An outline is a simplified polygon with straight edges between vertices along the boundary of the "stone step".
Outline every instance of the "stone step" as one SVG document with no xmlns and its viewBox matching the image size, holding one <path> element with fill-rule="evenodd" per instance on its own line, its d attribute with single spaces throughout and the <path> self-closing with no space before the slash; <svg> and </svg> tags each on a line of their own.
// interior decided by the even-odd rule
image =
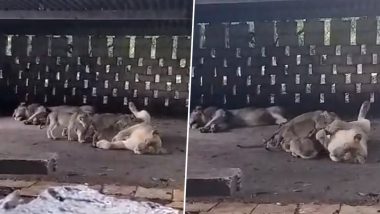
<svg viewBox="0 0 380 214">
<path fill-rule="evenodd" d="M 24 174 L 47 175 L 56 170 L 56 164 L 58 155 L 55 153 L 46 153 L 48 154 L 32 155 L 0 155 L 0 174 L 16 174 L 20 175 Z"/>
</svg>

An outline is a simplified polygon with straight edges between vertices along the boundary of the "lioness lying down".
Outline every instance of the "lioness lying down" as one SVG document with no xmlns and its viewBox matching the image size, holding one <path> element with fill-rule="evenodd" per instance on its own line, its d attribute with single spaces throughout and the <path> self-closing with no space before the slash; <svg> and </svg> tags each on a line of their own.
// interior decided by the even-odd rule
<svg viewBox="0 0 380 214">
<path fill-rule="evenodd" d="M 189 122 L 192 129 L 199 128 L 200 132 L 207 133 L 222 132 L 232 128 L 243 127 L 247 127 L 268 125 L 281 124 L 286 122 L 287 120 L 283 115 L 283 109 L 277 106 L 274 106 L 266 108 L 259 108 L 251 107 L 229 110 L 220 109 L 212 106 L 205 109 L 201 106 L 197 106 L 191 113 Z"/>
<path fill-rule="evenodd" d="M 332 161 L 341 162 L 358 163 L 362 164 L 366 161 L 368 154 L 368 150 L 367 141 L 368 141 L 371 128 L 371 121 L 365 118 L 370 108 L 370 101 L 365 101 L 362 105 L 359 112 L 357 120 L 355 121 L 348 122 L 341 120 L 338 118 L 335 120 L 325 128 L 317 132 L 316 138 L 324 147 L 329 153 L 329 156 Z"/>
<path fill-rule="evenodd" d="M 123 119 L 118 119 L 112 124 L 108 126 L 101 129 L 96 129 L 95 132 L 96 140 L 94 137 L 93 146 L 102 149 L 124 149 L 133 151 L 136 154 L 166 154 L 167 150 L 162 147 L 162 141 L 160 136 L 157 130 L 150 124 L 151 118 L 148 112 L 144 110 L 140 111 L 137 110 L 134 104 L 130 102 L 129 107 L 132 113 L 135 118 L 129 117 L 127 120 Z M 108 139 L 109 133 L 115 133 L 112 138 L 112 140 Z"/>
<path fill-rule="evenodd" d="M 18 121 L 22 121 L 26 120 L 33 115 L 40 106 L 40 104 L 34 103 L 28 105 L 24 102 L 21 102 L 16 108 L 13 113 L 12 117 L 16 120 Z M 37 119 L 33 120 L 33 118 L 31 121 L 32 123 L 37 125 Z"/>
<path fill-rule="evenodd" d="M 125 149 L 133 151 L 136 154 L 165 154 L 167 153 L 166 149 L 162 148 L 162 141 L 159 134 L 157 130 L 150 125 L 145 123 L 141 123 L 125 129 L 121 131 L 113 138 L 111 142 L 106 140 L 101 140 L 97 142 L 95 146 L 102 149 Z"/>
</svg>

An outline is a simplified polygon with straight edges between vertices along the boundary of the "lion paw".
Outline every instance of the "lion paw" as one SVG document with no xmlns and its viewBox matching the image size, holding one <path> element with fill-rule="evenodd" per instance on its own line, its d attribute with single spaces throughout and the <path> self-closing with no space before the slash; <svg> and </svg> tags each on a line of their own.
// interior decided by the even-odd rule
<svg viewBox="0 0 380 214">
<path fill-rule="evenodd" d="M 209 133 L 210 132 L 210 128 L 208 127 L 203 127 L 198 130 L 202 133 Z"/>
<path fill-rule="evenodd" d="M 216 124 L 212 124 L 214 125 L 211 125 L 210 130 L 211 133 L 216 133 L 218 129 L 217 125 Z"/>
</svg>

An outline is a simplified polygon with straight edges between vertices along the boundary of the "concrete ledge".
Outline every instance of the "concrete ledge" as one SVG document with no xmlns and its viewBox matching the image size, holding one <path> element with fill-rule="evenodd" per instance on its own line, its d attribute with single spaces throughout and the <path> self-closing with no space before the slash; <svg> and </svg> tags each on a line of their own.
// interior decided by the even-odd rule
<svg viewBox="0 0 380 214">
<path fill-rule="evenodd" d="M 155 199 L 171 201 L 172 199 L 173 191 L 172 189 L 168 189 L 150 188 L 146 188 L 139 186 L 136 191 L 135 196 L 136 198 Z"/>
<path fill-rule="evenodd" d="M 289 204 L 285 205 L 269 204 L 257 204 L 253 203 L 233 202 L 224 201 L 220 203 L 214 202 L 197 202 L 193 203 L 189 202 L 186 203 L 186 213 L 197 214 L 265 214 L 376 214 L 380 212 L 380 205 L 376 204 L 369 206 L 353 206 L 342 204 Z"/>
<path fill-rule="evenodd" d="M 38 182 L 37 181 L 33 181 L 17 180 L 6 179 L 4 180 L 0 180 L 0 188 L 13 188 L 17 189 L 30 187 L 31 186 Z"/>
<path fill-rule="evenodd" d="M 301 214 L 323 214 L 328 213 L 335 214 L 339 213 L 340 207 L 340 205 L 338 204 L 323 204 L 325 205 L 317 204 L 300 204 L 299 206 L 298 213 Z"/>
<path fill-rule="evenodd" d="M 135 195 L 137 188 L 136 186 L 124 186 L 109 184 L 105 184 L 107 185 L 104 185 L 102 190 L 101 193 L 108 195 L 114 195 L 127 196 L 131 196 L 131 197 Z"/>
<path fill-rule="evenodd" d="M 296 212 L 297 206 L 296 204 L 288 204 L 290 205 L 281 206 L 273 204 L 260 204 L 250 213 L 253 214 L 293 214 L 298 213 Z"/>
<path fill-rule="evenodd" d="M 213 208 L 219 203 L 215 202 L 196 202 L 194 203 L 186 203 L 186 213 L 196 213 L 207 212 L 211 210 Z"/>
<path fill-rule="evenodd" d="M 342 205 L 340 210 L 339 214 L 376 214 L 380 212 L 380 206 L 377 204 L 373 206 L 358 206 Z"/>
<path fill-rule="evenodd" d="M 208 212 L 214 214 L 233 214 L 237 213 L 242 214 L 251 214 L 254 209 L 256 208 L 257 204 L 250 203 L 234 202 L 223 202 L 212 208 L 212 210 Z"/>
<path fill-rule="evenodd" d="M 187 178 L 187 188 L 186 192 L 187 196 L 191 197 L 210 196 L 231 196 L 241 189 L 241 183 L 242 173 L 241 169 L 237 168 L 223 168 L 217 169 L 213 169 L 205 170 L 189 171 Z"/>
<path fill-rule="evenodd" d="M 26 188 L 22 188 L 19 192 L 20 195 L 26 197 L 36 197 L 42 192 L 50 187 L 70 185 L 69 183 L 59 183 L 47 181 L 40 181 L 31 186 Z"/>
<path fill-rule="evenodd" d="M 50 154 L 38 155 L 34 156 L 28 155 L 20 155 L 16 156 L 0 155 L 0 174 L 20 174 L 18 175 L 27 174 L 40 174 L 47 175 L 56 170 L 56 164 L 58 155 L 55 153 L 48 153 Z"/>
</svg>

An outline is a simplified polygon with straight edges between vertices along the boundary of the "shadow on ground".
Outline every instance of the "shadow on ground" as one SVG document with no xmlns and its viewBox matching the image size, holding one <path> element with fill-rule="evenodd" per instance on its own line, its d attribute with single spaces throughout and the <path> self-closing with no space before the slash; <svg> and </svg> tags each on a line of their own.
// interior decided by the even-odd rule
<svg viewBox="0 0 380 214">
<path fill-rule="evenodd" d="M 48 180 L 63 182 L 98 183 L 112 183 L 132 185 L 139 185 L 149 187 L 172 187 L 177 188 L 183 186 L 186 150 L 186 121 L 178 119 L 158 119 L 153 121 L 153 124 L 157 126 L 163 140 L 164 146 L 173 154 L 160 156 L 148 155 L 135 155 L 131 152 L 123 150 L 117 151 L 113 150 L 103 150 L 92 148 L 90 144 L 82 144 L 75 142 L 70 142 L 63 140 L 53 141 L 46 138 L 46 129 L 41 130 L 36 126 L 27 126 L 8 117 L 0 118 L 0 134 L 1 138 L 0 149 L 0 156 L 18 156 L 26 154 L 36 154 L 50 152 L 57 152 L 59 157 L 57 167 L 57 172 L 48 176 L 17 176 L 17 178 L 30 179 L 36 179 L 41 178 Z M 0 178 L 13 178 L 16 176 L 1 175 Z M 56 136 L 59 136 L 60 132 L 58 130 Z"/>
<path fill-rule="evenodd" d="M 242 191 L 235 196 L 249 201 L 265 203 L 283 202 L 281 203 L 322 202 L 328 203 L 341 202 L 353 204 L 363 204 L 376 201 L 380 190 L 377 180 L 380 176 L 380 120 L 373 122 L 372 135 L 369 144 L 369 156 L 366 164 L 360 165 L 337 163 L 330 161 L 327 157 L 311 160 L 304 160 L 291 157 L 291 155 L 281 151 L 277 152 L 269 152 L 262 148 L 248 149 L 237 148 L 237 144 L 252 145 L 259 145 L 276 130 L 276 126 L 235 129 L 227 133 L 203 134 L 196 130 L 189 130 L 189 148 L 188 169 L 194 169 L 223 168 L 228 167 L 241 168 L 243 172 L 243 184 Z"/>
</svg>

